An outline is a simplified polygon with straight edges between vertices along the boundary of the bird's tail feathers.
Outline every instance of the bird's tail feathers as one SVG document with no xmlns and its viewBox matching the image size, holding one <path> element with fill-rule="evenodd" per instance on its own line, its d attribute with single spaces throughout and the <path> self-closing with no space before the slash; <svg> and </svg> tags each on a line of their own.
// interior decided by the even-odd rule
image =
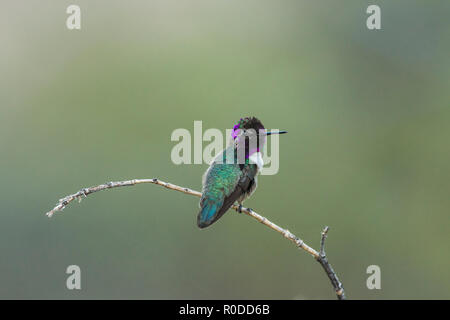
<svg viewBox="0 0 450 320">
<path fill-rule="evenodd" d="M 218 219 L 218 213 L 222 206 L 223 202 L 224 201 L 218 201 L 210 199 L 204 199 L 201 203 L 201 209 L 198 215 L 197 220 L 197 224 L 199 228 L 204 228 L 210 225 Z"/>
</svg>

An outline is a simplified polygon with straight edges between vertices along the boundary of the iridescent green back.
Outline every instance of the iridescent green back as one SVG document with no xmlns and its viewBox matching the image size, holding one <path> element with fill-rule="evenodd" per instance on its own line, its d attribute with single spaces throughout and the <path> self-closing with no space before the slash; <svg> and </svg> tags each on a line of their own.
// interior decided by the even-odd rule
<svg viewBox="0 0 450 320">
<path fill-rule="evenodd" d="M 245 195 L 246 187 L 253 181 L 257 171 L 257 166 L 253 164 L 249 164 L 247 159 L 246 164 L 241 165 L 234 163 L 226 163 L 226 155 L 231 153 L 226 153 L 232 151 L 233 146 L 230 146 L 220 154 L 217 157 L 205 174 L 203 182 L 203 194 L 200 202 L 201 210 L 198 217 L 198 223 L 199 227 L 206 227 L 221 217 L 237 199 Z"/>
</svg>

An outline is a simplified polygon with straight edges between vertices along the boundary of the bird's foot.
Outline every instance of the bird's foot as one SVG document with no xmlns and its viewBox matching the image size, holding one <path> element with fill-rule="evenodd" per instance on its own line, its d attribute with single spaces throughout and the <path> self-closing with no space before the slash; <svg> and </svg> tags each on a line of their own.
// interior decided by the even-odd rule
<svg viewBox="0 0 450 320">
<path fill-rule="evenodd" d="M 242 212 L 243 207 L 242 204 L 239 204 L 237 211 L 237 212 L 241 214 L 243 211 Z M 251 208 L 247 208 L 245 209 L 249 212 L 253 212 L 253 209 Z"/>
</svg>

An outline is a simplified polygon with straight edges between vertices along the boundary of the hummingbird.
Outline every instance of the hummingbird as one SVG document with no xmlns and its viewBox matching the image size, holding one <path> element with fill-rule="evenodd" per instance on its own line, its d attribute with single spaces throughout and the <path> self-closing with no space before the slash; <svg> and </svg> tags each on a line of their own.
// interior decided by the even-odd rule
<svg viewBox="0 0 450 320">
<path fill-rule="evenodd" d="M 246 117 L 240 119 L 238 123 L 233 127 L 231 134 L 232 138 L 228 147 L 216 156 L 203 176 L 202 196 L 200 200 L 200 210 L 197 217 L 197 224 L 199 228 L 205 228 L 216 222 L 236 201 L 242 208 L 242 202 L 250 196 L 255 190 L 257 186 L 257 176 L 264 164 L 262 157 L 262 149 L 266 142 L 266 136 L 273 134 L 280 134 L 287 133 L 287 131 L 277 131 L 267 132 L 260 120 L 255 117 Z"/>
</svg>

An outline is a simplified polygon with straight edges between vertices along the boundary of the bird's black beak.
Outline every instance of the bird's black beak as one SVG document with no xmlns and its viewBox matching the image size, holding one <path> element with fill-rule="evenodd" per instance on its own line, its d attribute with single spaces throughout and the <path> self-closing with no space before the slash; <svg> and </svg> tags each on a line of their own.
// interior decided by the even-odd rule
<svg viewBox="0 0 450 320">
<path fill-rule="evenodd" d="M 284 134 L 288 132 L 286 131 L 269 131 L 271 132 L 266 132 L 265 135 L 267 136 L 275 134 Z"/>
</svg>

